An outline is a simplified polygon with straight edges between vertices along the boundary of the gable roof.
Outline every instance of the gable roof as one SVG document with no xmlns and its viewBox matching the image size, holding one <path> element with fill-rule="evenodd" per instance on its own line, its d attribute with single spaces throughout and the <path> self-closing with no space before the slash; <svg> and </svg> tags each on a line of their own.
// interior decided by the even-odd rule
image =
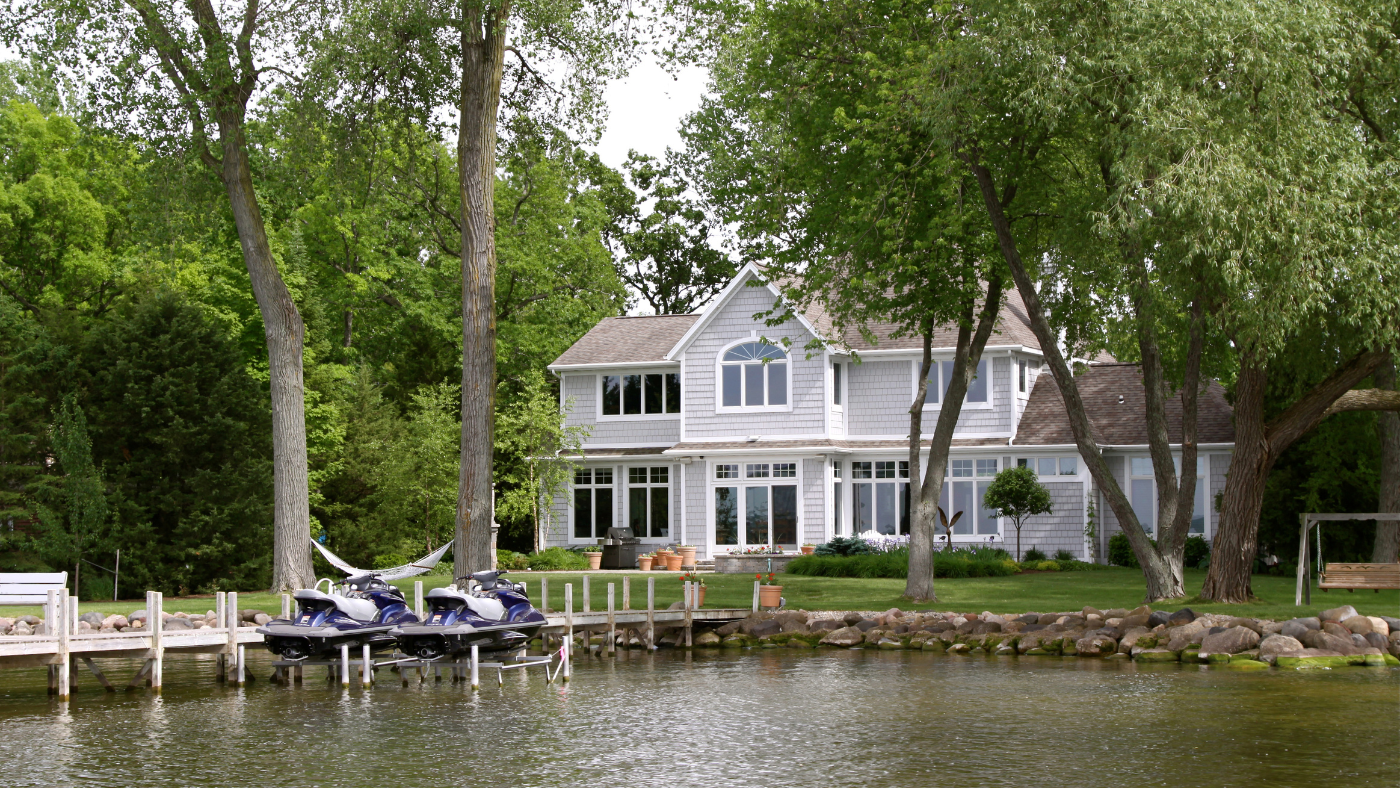
<svg viewBox="0 0 1400 788">
<path fill-rule="evenodd" d="M 548 368 L 600 365 L 667 363 L 666 355 L 700 318 L 698 314 L 626 317 L 606 317 L 569 348 L 551 364 Z"/>
<path fill-rule="evenodd" d="M 750 278 L 758 279 L 776 299 L 783 298 L 781 291 L 770 281 L 764 278 L 758 266 L 751 263 L 746 263 L 700 317 L 698 321 L 688 330 L 667 354 L 667 359 L 673 359 L 701 333 L 710 320 L 720 313 L 722 306 L 742 287 L 746 287 Z M 824 341 L 829 335 L 821 332 L 804 311 L 794 309 L 793 316 L 799 324 L 815 337 Z"/>
<path fill-rule="evenodd" d="M 1147 444 L 1145 391 L 1139 365 L 1131 363 L 1103 363 L 1088 365 L 1076 379 L 1091 426 L 1091 434 L 1100 446 L 1134 446 Z M 1075 442 L 1059 388 L 1049 373 L 1038 376 L 1021 419 L 1015 441 L 1020 446 L 1051 445 L 1069 445 Z M 1198 444 L 1233 443 L 1235 439 L 1231 408 L 1219 383 L 1212 381 L 1198 399 Z M 1170 443 L 1181 443 L 1182 408 L 1180 398 L 1172 397 L 1165 402 Z"/>
</svg>

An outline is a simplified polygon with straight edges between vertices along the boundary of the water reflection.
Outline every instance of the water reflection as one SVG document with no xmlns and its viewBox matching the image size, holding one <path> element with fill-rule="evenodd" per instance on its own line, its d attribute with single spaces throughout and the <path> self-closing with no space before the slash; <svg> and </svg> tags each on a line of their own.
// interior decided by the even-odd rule
<svg viewBox="0 0 1400 788">
<path fill-rule="evenodd" d="M 43 670 L 0 673 L 0 785 L 96 784 L 143 786 L 367 786 L 780 785 L 1134 785 L 1400 785 L 1400 670 L 1241 673 L 1179 666 L 1084 660 L 947 657 L 909 653 L 772 651 L 665 653 L 622 652 L 616 660 L 582 657 L 571 685 L 547 685 L 539 673 L 509 672 L 499 688 L 493 671 L 483 671 L 481 692 L 449 680 L 401 683 L 398 675 L 381 669 L 373 689 L 343 688 L 310 671 L 301 687 L 270 685 L 266 654 L 249 654 L 258 681 L 242 689 L 214 684 L 212 662 L 173 658 L 166 662 L 165 693 L 103 693 L 94 682 L 82 684 L 69 705 L 48 699 Z"/>
</svg>

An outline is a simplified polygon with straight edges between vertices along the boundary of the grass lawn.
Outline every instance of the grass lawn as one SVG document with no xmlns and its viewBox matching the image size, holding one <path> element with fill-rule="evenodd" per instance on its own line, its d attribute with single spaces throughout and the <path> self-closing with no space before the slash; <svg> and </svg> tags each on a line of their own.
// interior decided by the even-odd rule
<svg viewBox="0 0 1400 788">
<path fill-rule="evenodd" d="M 884 610 L 890 608 L 1010 613 L 1076 610 L 1088 604 L 1101 609 L 1137 607 L 1142 601 L 1146 585 L 1139 570 L 1115 568 L 1100 571 L 1026 574 L 999 578 L 948 579 L 936 581 L 938 604 L 912 605 L 901 599 L 904 580 L 829 578 L 778 574 L 788 608 L 815 610 Z M 1313 606 L 1294 607 L 1294 578 L 1258 575 L 1253 578 L 1253 588 L 1260 601 L 1243 605 L 1222 605 L 1172 601 L 1159 607 L 1173 610 L 1188 603 L 1196 612 L 1216 612 L 1259 618 L 1282 619 L 1311 614 L 1330 607 L 1351 604 L 1362 614 L 1400 616 L 1400 591 L 1313 593 Z M 645 608 L 647 579 L 654 578 L 659 609 L 681 599 L 681 582 L 677 573 L 607 572 L 590 573 L 592 609 L 606 609 L 607 583 L 614 583 L 617 605 L 621 608 L 622 576 L 631 576 L 632 608 Z M 751 607 L 753 576 L 706 574 L 706 607 Z M 582 611 L 582 573 L 520 573 L 510 577 L 527 582 L 531 599 L 540 604 L 540 580 L 548 578 L 550 610 L 562 610 L 565 583 L 573 583 L 575 610 Z M 212 596 L 165 599 L 165 610 L 203 613 L 215 606 Z M 280 611 L 280 598 L 266 593 L 240 593 L 239 608 L 259 608 L 275 615 Z M 83 602 L 80 610 L 127 614 L 145 605 L 140 599 L 117 602 Z M 1197 594 L 1206 576 L 1203 570 L 1187 570 L 1187 593 Z M 41 613 L 37 608 L 0 608 L 0 616 Z M 423 577 L 425 589 L 446 585 L 450 580 L 445 576 Z M 400 581 L 400 587 L 411 597 L 413 580 Z"/>
</svg>

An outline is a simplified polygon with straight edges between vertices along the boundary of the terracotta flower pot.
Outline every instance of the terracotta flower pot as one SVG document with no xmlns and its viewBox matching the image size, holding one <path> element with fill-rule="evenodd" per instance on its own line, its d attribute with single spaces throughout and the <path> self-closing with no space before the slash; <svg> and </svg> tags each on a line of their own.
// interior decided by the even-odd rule
<svg viewBox="0 0 1400 788">
<path fill-rule="evenodd" d="M 800 547 L 802 555 L 812 555 L 815 549 L 815 546 L 811 545 L 804 545 Z"/>
<path fill-rule="evenodd" d="M 679 554 L 671 554 L 666 557 L 666 568 L 670 571 L 680 571 L 683 559 Z"/>
<path fill-rule="evenodd" d="M 640 556 L 638 560 L 641 571 L 650 571 L 652 567 L 653 559 L 651 556 Z"/>
<path fill-rule="evenodd" d="M 698 608 L 704 605 L 706 587 L 701 585 L 696 593 L 696 599 L 695 603 Z"/>
<path fill-rule="evenodd" d="M 783 587 L 780 585 L 760 585 L 760 607 L 767 608 L 778 608 L 781 604 L 781 592 Z"/>
<path fill-rule="evenodd" d="M 588 561 L 590 570 L 597 570 L 601 568 L 602 553 L 593 552 L 595 553 L 584 553 Z"/>
<path fill-rule="evenodd" d="M 681 560 L 681 564 L 682 568 L 690 568 L 695 566 L 697 548 L 693 547 L 684 547 L 679 549 Z"/>
</svg>

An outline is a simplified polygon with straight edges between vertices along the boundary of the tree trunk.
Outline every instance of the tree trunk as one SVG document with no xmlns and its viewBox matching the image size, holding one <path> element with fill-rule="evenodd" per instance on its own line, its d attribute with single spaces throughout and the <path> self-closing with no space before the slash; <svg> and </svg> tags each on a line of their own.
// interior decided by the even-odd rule
<svg viewBox="0 0 1400 788">
<path fill-rule="evenodd" d="M 309 587 L 315 580 L 308 541 L 310 529 L 307 452 L 304 413 L 303 358 L 304 327 L 297 308 L 280 275 L 271 252 L 253 185 L 243 137 L 241 117 L 227 117 L 220 118 L 222 174 L 253 291 L 263 320 L 268 351 L 273 439 L 274 501 L 274 530 L 272 591 L 277 592 Z"/>
<path fill-rule="evenodd" d="M 1247 352 L 1243 354 L 1234 394 L 1235 447 L 1224 491 L 1219 529 L 1213 544 L 1209 570 L 1201 594 L 1202 599 L 1225 603 L 1242 603 L 1252 598 L 1251 571 L 1256 552 L 1259 518 L 1268 474 L 1280 454 L 1332 412 L 1331 407 L 1355 385 L 1391 358 L 1388 352 L 1366 351 L 1346 361 L 1324 381 L 1315 386 L 1274 419 L 1264 423 L 1264 403 L 1267 385 L 1267 368 Z"/>
<path fill-rule="evenodd" d="M 462 3 L 462 59 L 458 153 L 461 223 L 463 359 L 461 397 L 462 440 L 454 556 L 456 577 L 491 568 L 492 456 L 494 441 L 495 347 L 496 320 L 495 297 L 496 248 L 495 243 L 494 193 L 496 162 L 497 120 L 509 3 L 483 8 L 471 2 Z"/>
<path fill-rule="evenodd" d="M 998 245 L 1024 303 L 1034 332 L 1052 372 L 1052 376 L 1061 393 L 1077 448 L 1095 482 L 1109 504 L 1140 562 L 1146 581 L 1148 602 L 1179 596 L 1171 581 L 1170 567 L 1151 544 L 1126 496 L 1110 471 L 1093 436 L 1077 383 L 1067 362 L 1060 350 L 1056 331 L 1050 326 L 1037 292 L 1021 257 L 1005 207 L 1012 202 L 1016 193 L 1015 184 L 1010 185 L 999 195 L 991 172 L 978 158 L 976 151 L 960 154 L 977 179 Z"/>
<path fill-rule="evenodd" d="M 1380 435 L 1381 453 L 1379 512 L 1400 513 L 1400 413 L 1393 411 L 1383 411 L 1378 414 L 1378 431 Z M 1400 561 L 1400 521 L 1377 521 L 1372 561 L 1376 563 L 1391 563 Z M 1393 359 L 1379 367 L 1373 375 L 1378 389 L 1395 390 L 1397 386 L 1396 365 Z"/>
<path fill-rule="evenodd" d="M 973 301 L 969 299 L 960 322 L 951 380 L 944 395 L 934 433 L 930 442 L 929 461 L 926 471 L 920 473 L 920 455 L 923 406 L 926 400 L 928 375 L 931 368 L 931 340 L 934 327 L 932 321 L 925 327 L 921 375 L 916 397 L 911 407 L 910 454 L 911 516 L 910 564 L 904 597 L 917 601 L 937 601 L 934 585 L 933 557 L 938 509 L 952 438 L 966 392 L 986 344 L 994 329 L 1003 292 L 1002 281 L 998 278 L 989 285 L 975 334 L 972 329 Z"/>
</svg>

